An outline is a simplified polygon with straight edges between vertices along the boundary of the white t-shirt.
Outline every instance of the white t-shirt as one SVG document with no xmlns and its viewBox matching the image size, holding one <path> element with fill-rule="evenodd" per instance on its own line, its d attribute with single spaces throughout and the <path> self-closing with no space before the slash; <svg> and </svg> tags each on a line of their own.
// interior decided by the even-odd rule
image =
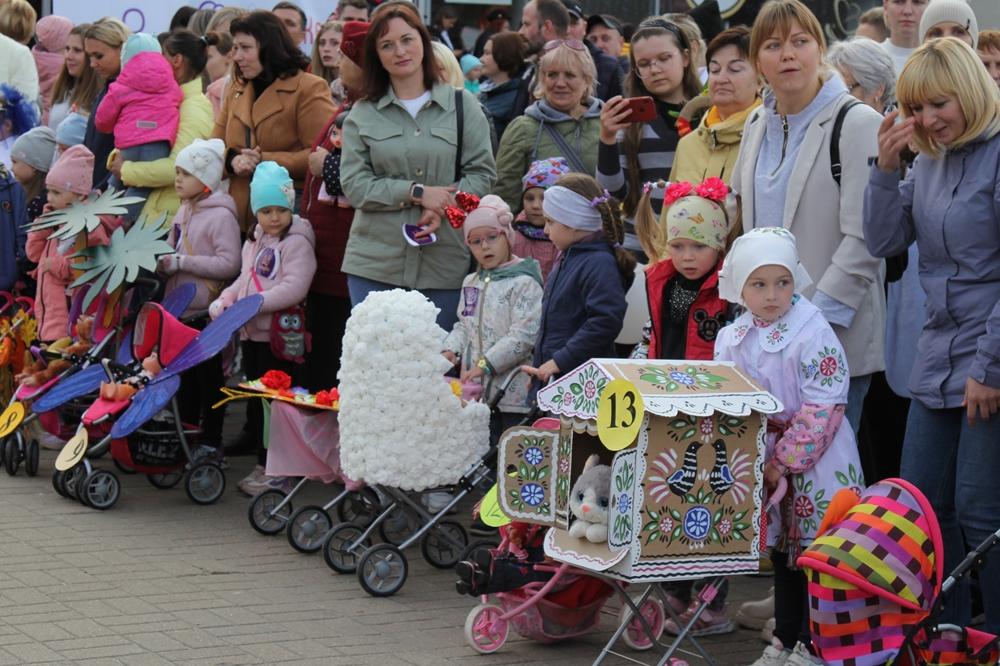
<svg viewBox="0 0 1000 666">
<path fill-rule="evenodd" d="M 399 100 L 414 119 L 415 119 L 418 112 L 431 98 L 431 91 L 427 91 L 423 94 L 416 98 L 408 100 L 401 99 Z"/>
<path fill-rule="evenodd" d="M 897 78 L 901 72 L 906 61 L 915 49 L 895 46 L 888 38 L 881 43 L 893 61 Z"/>
</svg>

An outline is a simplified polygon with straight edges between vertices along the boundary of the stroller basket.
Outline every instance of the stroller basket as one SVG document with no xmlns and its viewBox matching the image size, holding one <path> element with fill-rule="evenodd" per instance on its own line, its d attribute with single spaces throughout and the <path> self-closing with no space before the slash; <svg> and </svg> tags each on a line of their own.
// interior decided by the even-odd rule
<svg viewBox="0 0 1000 666">
<path fill-rule="evenodd" d="M 596 627 L 600 621 L 602 608 L 614 589 L 599 580 L 583 576 L 569 576 L 561 582 L 565 585 L 559 592 L 550 593 L 511 618 L 510 622 L 520 636 L 539 642 L 555 642 L 587 633 Z M 516 608 L 532 597 L 537 590 L 529 587 L 497 594 L 501 607 L 507 612 Z M 575 598 L 573 605 L 565 605 L 557 600 L 568 595 Z M 574 602 L 588 598 L 585 602 L 578 605 Z"/>
</svg>

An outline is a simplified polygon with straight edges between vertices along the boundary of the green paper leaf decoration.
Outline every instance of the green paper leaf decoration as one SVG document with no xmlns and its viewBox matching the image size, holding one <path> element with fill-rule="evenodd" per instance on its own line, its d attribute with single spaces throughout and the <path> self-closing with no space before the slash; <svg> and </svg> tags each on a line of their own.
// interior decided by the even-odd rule
<svg viewBox="0 0 1000 666">
<path fill-rule="evenodd" d="M 100 225 L 102 215 L 115 216 L 126 214 L 128 205 L 144 202 L 144 197 L 125 196 L 125 192 L 110 188 L 98 196 L 92 195 L 82 202 L 78 202 L 65 209 L 48 213 L 39 217 L 27 227 L 27 231 L 38 231 L 58 227 L 51 237 L 58 240 L 70 239 L 83 232 L 90 233 Z"/>
<path fill-rule="evenodd" d="M 84 299 L 83 308 L 87 309 L 102 290 L 109 295 L 124 284 L 133 282 L 140 275 L 140 269 L 155 271 L 158 257 L 174 253 L 174 249 L 164 239 L 169 229 L 165 214 L 156 219 L 141 218 L 127 231 L 119 227 L 112 234 L 109 245 L 89 247 L 74 255 L 85 259 L 75 267 L 83 272 L 69 287 L 74 288 L 87 284 L 91 285 Z"/>
</svg>

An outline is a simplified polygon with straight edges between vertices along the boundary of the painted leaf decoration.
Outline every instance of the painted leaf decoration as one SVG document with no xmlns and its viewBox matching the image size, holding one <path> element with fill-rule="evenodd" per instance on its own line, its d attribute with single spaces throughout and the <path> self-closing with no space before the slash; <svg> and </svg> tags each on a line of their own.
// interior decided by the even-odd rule
<svg viewBox="0 0 1000 666">
<path fill-rule="evenodd" d="M 95 230 L 100 224 L 102 216 L 116 216 L 126 214 L 128 205 L 144 202 L 144 197 L 125 196 L 125 192 L 110 188 L 98 196 L 91 196 L 82 202 L 78 202 L 65 209 L 48 213 L 39 217 L 27 227 L 28 232 L 56 228 L 51 238 L 61 240 L 72 238 L 82 232 L 89 233 Z"/>
</svg>

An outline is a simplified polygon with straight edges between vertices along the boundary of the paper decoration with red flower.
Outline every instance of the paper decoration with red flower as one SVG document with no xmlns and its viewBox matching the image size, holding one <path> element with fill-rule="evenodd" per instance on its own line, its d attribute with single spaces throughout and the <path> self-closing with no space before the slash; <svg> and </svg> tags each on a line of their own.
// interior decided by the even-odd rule
<svg viewBox="0 0 1000 666">
<path fill-rule="evenodd" d="M 277 391 L 287 390 L 291 388 L 292 381 L 290 376 L 285 372 L 277 370 L 269 370 L 260 378 L 260 382 L 265 386 L 270 389 Z"/>
<path fill-rule="evenodd" d="M 672 204 L 679 199 L 689 195 L 694 189 L 692 184 L 687 181 L 677 181 L 669 184 L 666 188 L 664 198 L 664 204 L 668 206 Z"/>
<path fill-rule="evenodd" d="M 681 138 L 682 138 L 693 131 L 693 129 L 690 123 L 687 119 L 683 118 L 678 118 L 675 124 L 675 128 Z"/>
<path fill-rule="evenodd" d="M 723 180 L 717 177 L 709 177 L 695 187 L 695 193 L 699 196 L 717 202 L 724 202 L 729 192 L 729 188 Z"/>
<path fill-rule="evenodd" d="M 455 194 L 456 205 L 445 207 L 445 213 L 449 223 L 454 229 L 460 229 L 463 225 L 468 213 L 474 210 L 479 206 L 480 198 L 474 194 L 463 192 L 459 192 Z"/>
</svg>

